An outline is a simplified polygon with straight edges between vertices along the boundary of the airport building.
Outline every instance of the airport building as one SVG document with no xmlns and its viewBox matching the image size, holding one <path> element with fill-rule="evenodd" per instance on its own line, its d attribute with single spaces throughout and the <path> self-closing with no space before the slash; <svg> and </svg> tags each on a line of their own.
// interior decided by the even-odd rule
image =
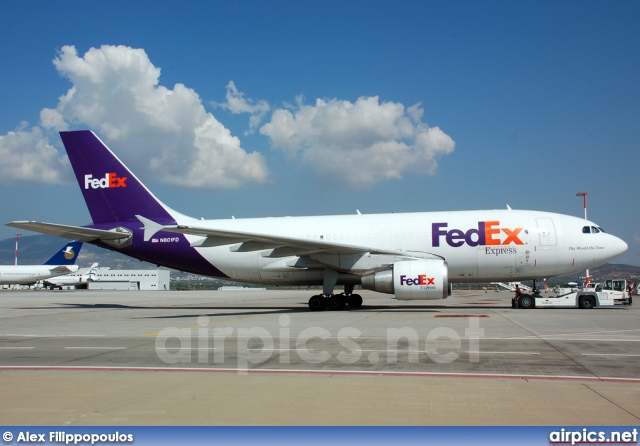
<svg viewBox="0 0 640 446">
<path fill-rule="evenodd" d="M 170 288 L 170 270 L 116 270 L 99 268 L 95 270 L 93 281 L 88 282 L 88 289 L 93 290 L 106 290 L 147 291 L 168 291 Z"/>
</svg>

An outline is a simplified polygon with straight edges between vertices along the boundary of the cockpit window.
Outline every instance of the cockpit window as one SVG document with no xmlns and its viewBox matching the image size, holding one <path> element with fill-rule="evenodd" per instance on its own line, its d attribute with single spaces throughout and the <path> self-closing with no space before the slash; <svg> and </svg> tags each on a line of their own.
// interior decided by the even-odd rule
<svg viewBox="0 0 640 446">
<path fill-rule="evenodd" d="M 587 234 L 592 233 L 594 234 L 602 232 L 602 233 L 606 233 L 606 231 L 600 227 L 590 226 L 584 226 L 582 229 L 582 233 Z"/>
</svg>

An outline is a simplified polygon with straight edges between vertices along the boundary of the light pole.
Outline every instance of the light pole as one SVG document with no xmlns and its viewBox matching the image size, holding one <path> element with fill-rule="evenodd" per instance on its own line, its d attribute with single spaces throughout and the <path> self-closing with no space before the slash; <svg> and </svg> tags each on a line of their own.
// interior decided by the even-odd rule
<svg viewBox="0 0 640 446">
<path fill-rule="evenodd" d="M 581 196 L 583 197 L 584 207 L 585 220 L 588 220 L 587 213 L 587 192 L 579 192 L 575 195 L 577 196 Z M 586 270 L 585 285 L 588 285 L 590 282 L 589 270 L 587 268 Z"/>
<path fill-rule="evenodd" d="M 19 237 L 23 234 L 19 233 L 16 233 L 15 235 L 16 239 L 15 252 L 15 256 L 14 265 L 17 265 L 18 263 L 18 241 Z"/>
<path fill-rule="evenodd" d="M 584 205 L 585 220 L 587 220 L 588 219 L 587 214 L 587 192 L 579 192 L 575 195 L 577 196 L 581 196 L 583 197 Z"/>
</svg>

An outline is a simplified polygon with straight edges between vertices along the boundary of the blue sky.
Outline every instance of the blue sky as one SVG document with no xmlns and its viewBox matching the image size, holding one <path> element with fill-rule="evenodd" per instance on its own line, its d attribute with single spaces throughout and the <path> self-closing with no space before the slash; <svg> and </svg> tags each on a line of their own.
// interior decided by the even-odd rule
<svg viewBox="0 0 640 446">
<path fill-rule="evenodd" d="M 3 192 L 0 221 L 37 220 L 81 225 L 91 222 L 59 141 L 57 130 L 88 128 L 94 130 L 165 203 L 188 215 L 210 218 L 335 214 L 505 208 L 535 209 L 581 216 L 584 210 L 576 191 L 588 191 L 589 218 L 626 241 L 631 249 L 616 262 L 640 265 L 639 188 L 635 178 L 640 159 L 640 3 L 634 1 L 436 2 L 423 1 L 223 2 L 208 1 L 66 2 L 6 2 L 0 10 L 3 63 L 0 73 L 0 184 Z M 1 226 L 0 238 L 10 238 L 16 230 Z"/>
</svg>

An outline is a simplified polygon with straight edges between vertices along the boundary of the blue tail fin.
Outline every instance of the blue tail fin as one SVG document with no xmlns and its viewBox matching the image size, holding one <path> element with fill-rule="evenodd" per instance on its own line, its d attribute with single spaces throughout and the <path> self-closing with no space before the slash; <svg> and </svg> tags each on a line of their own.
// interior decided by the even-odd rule
<svg viewBox="0 0 640 446">
<path fill-rule="evenodd" d="M 48 261 L 43 264 L 45 265 L 73 265 L 77 258 L 81 249 L 83 243 L 79 241 L 73 241 L 68 243 L 52 257 Z"/>
<path fill-rule="evenodd" d="M 136 221 L 135 215 L 142 215 L 154 221 L 173 225 L 175 221 L 168 211 L 168 208 L 156 198 L 91 130 L 76 131 L 60 132 L 61 137 L 94 224 Z"/>
</svg>

